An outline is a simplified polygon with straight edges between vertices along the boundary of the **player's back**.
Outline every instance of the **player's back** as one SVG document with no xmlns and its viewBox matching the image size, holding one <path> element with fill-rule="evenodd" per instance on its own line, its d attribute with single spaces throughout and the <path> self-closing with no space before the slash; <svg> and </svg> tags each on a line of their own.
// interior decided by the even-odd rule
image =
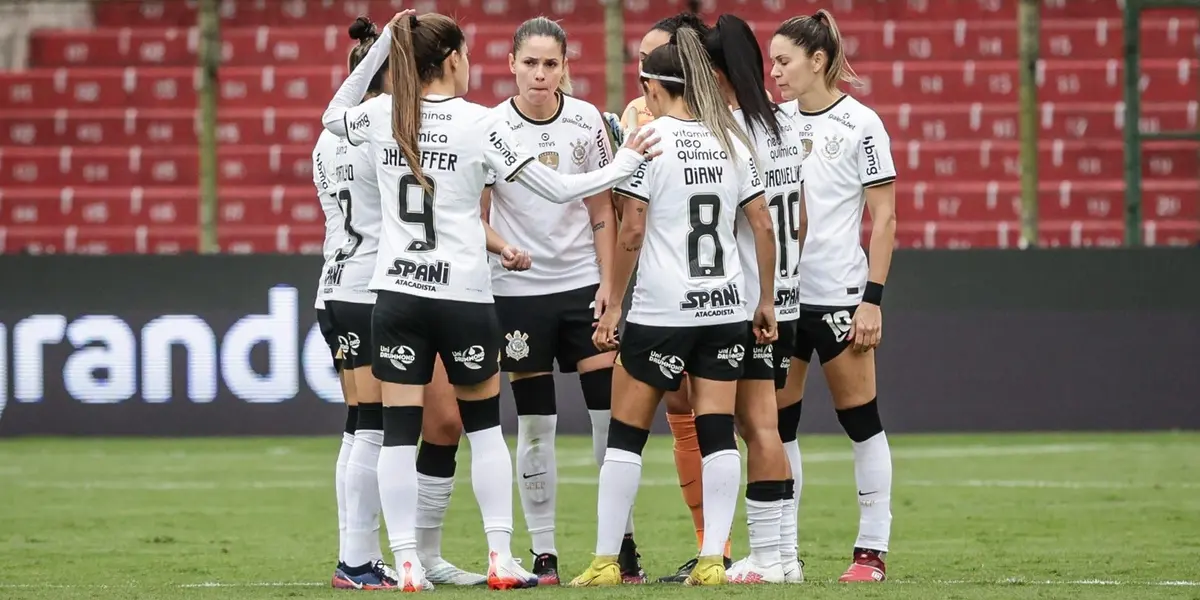
<svg viewBox="0 0 1200 600">
<path fill-rule="evenodd" d="M 647 202 L 646 232 L 628 321 L 641 324 L 681 326 L 720 324 L 744 320 L 743 305 L 744 282 L 734 231 L 734 221 L 742 201 L 753 199 L 740 197 L 749 179 L 757 179 L 746 148 L 735 140 L 736 156 L 731 157 L 722 148 L 716 136 L 701 122 L 662 117 L 648 124 L 661 138 L 662 155 L 645 164 L 625 183 L 618 187 L 620 193 Z"/>
<path fill-rule="evenodd" d="M 382 226 L 381 203 L 371 146 L 367 144 L 354 145 L 339 137 L 331 176 L 337 187 L 334 195 L 341 220 L 342 236 L 322 288 L 322 294 L 326 299 L 353 302 L 374 302 L 374 294 L 367 289 L 374 271 Z"/>
<path fill-rule="evenodd" d="M 756 123 L 753 132 L 747 126 L 744 113 L 740 109 L 734 111 L 734 117 L 753 143 L 758 172 L 761 177 L 775 232 L 776 266 L 774 270 L 776 317 L 785 320 L 793 319 L 800 313 L 795 297 L 795 276 L 800 257 L 798 233 L 801 203 L 802 166 L 807 153 L 802 144 L 798 125 L 790 114 L 781 110 L 775 113 L 779 128 L 779 136 L 775 138 L 770 130 Z M 747 281 L 757 281 L 758 275 L 754 235 L 744 214 L 738 214 L 737 238 Z M 748 284 L 746 292 L 748 310 L 752 311 L 758 300 L 758 287 Z"/>
<path fill-rule="evenodd" d="M 337 201 L 337 185 L 333 176 L 336 166 L 337 151 L 341 138 L 327 130 L 322 130 L 314 147 L 312 155 L 312 167 L 313 179 L 319 202 L 325 218 L 325 235 L 323 245 L 323 257 L 326 262 L 331 261 L 343 239 L 342 214 Z"/>
<path fill-rule="evenodd" d="M 488 170 L 485 154 L 488 127 L 495 119 L 486 107 L 454 97 L 425 99 L 421 108 L 421 124 L 417 140 L 417 154 L 427 187 L 416 177 L 388 128 L 372 126 L 370 138 L 378 170 L 384 233 L 372 288 L 399 291 L 424 296 L 472 302 L 491 302 L 490 273 L 479 203 Z M 389 124 L 392 117 L 391 96 L 379 96 L 379 107 L 368 112 L 371 122 L 378 118 Z M 516 164 L 517 156 L 513 153 L 510 160 Z"/>
</svg>

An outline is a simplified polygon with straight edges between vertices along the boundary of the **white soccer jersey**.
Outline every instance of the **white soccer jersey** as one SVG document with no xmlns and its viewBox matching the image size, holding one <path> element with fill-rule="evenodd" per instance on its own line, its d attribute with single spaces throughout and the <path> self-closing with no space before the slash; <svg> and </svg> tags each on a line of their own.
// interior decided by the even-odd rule
<svg viewBox="0 0 1200 600">
<path fill-rule="evenodd" d="M 507 242 L 531 252 L 532 268 L 521 272 L 508 271 L 497 261 L 492 261 L 493 294 L 504 296 L 525 296 L 557 293 L 597 284 L 600 280 L 588 210 L 581 199 L 565 204 L 550 204 L 520 183 L 499 181 L 492 188 L 490 224 Z M 564 174 L 584 173 L 600 169 L 612 160 L 612 150 L 601 114 L 592 104 L 569 96 L 560 95 L 559 110 L 552 118 L 542 121 L 533 120 L 522 114 L 510 98 L 493 109 L 499 117 L 508 123 L 521 146 L 535 155 L 543 164 Z"/>
<path fill-rule="evenodd" d="M 701 122 L 662 117 L 647 125 L 661 137 L 662 155 L 643 165 L 615 189 L 623 195 L 648 203 L 646 229 L 628 321 L 645 325 L 686 327 L 744 322 L 746 286 L 734 231 L 735 216 L 744 204 L 764 191 L 749 149 L 734 139 L 736 156 L 729 157 L 716 138 Z"/>
<path fill-rule="evenodd" d="M 373 304 L 376 295 L 368 287 L 375 270 L 382 219 L 380 198 L 371 145 L 352 146 L 346 139 L 339 139 L 332 176 L 337 188 L 330 194 L 335 200 L 339 211 L 342 234 L 340 243 L 326 269 L 320 296 L 326 300 Z"/>
<path fill-rule="evenodd" d="M 734 111 L 735 118 L 753 142 L 758 170 L 763 183 L 775 233 L 776 266 L 774 270 L 775 312 L 777 321 L 789 321 L 799 319 L 799 309 L 795 290 L 796 282 L 795 276 L 800 254 L 798 235 L 802 178 L 802 165 L 805 154 L 799 135 L 799 127 L 787 113 L 780 111 L 776 113 L 780 128 L 780 139 L 772 138 L 769 131 L 757 126 L 751 136 L 741 109 Z M 737 240 L 746 280 L 746 316 L 751 319 L 759 300 L 758 269 L 753 232 L 744 213 L 740 211 L 737 217 Z"/>
<path fill-rule="evenodd" d="M 318 290 L 315 308 L 320 309 L 325 308 L 322 292 L 324 277 L 343 238 L 342 217 L 336 199 L 336 186 L 330 174 L 333 169 L 339 138 L 331 132 L 323 130 L 319 136 L 312 154 L 312 166 L 313 180 L 319 202 L 325 217 L 325 234 L 323 244 L 323 255 L 324 261 L 318 283 Z"/>
<path fill-rule="evenodd" d="M 861 241 L 861 232 L 866 188 L 889 183 L 895 180 L 896 172 L 890 149 L 890 138 L 879 116 L 872 110 L 850 96 L 844 96 L 829 107 L 816 113 L 801 112 L 793 100 L 788 109 L 796 115 L 802 142 L 809 153 L 804 164 L 805 185 L 804 190 L 808 221 L 808 232 L 799 266 L 797 287 L 800 304 L 836 307 L 857 305 L 861 300 L 868 274 L 868 265 Z"/>
<path fill-rule="evenodd" d="M 499 179 L 510 181 L 535 157 L 525 155 L 512 141 L 511 128 L 489 108 L 454 97 L 428 97 L 423 102 L 418 143 L 423 172 L 432 187 L 427 192 L 412 173 L 392 135 L 392 97 L 383 94 L 346 111 L 343 119 L 350 144 L 370 143 L 373 151 L 382 206 L 382 231 L 375 273 L 369 287 L 374 290 L 387 290 L 434 298 L 479 303 L 492 303 L 489 266 L 479 200 L 490 169 L 496 171 Z"/>
</svg>

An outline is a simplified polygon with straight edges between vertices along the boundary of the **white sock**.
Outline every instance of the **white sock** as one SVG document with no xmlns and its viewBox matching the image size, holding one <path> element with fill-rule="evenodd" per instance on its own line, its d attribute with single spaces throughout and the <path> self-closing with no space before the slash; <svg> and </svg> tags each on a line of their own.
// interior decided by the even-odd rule
<svg viewBox="0 0 1200 600">
<path fill-rule="evenodd" d="M 703 511 L 705 531 L 700 556 L 720 556 L 724 554 L 724 547 L 729 538 L 740 489 L 741 463 L 739 452 L 735 450 L 721 450 L 702 458 Z"/>
<path fill-rule="evenodd" d="M 482 515 L 482 520 L 490 551 L 495 552 L 502 558 L 511 556 L 511 537 L 513 529 L 512 502 L 511 492 L 513 484 L 512 465 L 510 453 L 502 434 L 500 425 L 491 428 L 466 434 L 470 446 L 472 487 Z"/>
<path fill-rule="evenodd" d="M 589 416 L 591 420 L 593 449 L 597 466 L 602 468 L 607 448 L 607 442 L 609 427 L 611 420 L 611 410 L 589 410 Z M 632 507 L 623 532 L 627 535 L 633 535 L 634 529 Z"/>
<path fill-rule="evenodd" d="M 781 524 L 781 540 L 780 547 L 782 556 L 785 561 L 796 560 L 798 553 L 798 514 L 802 483 L 802 462 L 800 449 L 798 441 L 791 441 L 784 444 L 794 482 L 794 493 L 790 498 L 785 500 Z"/>
<path fill-rule="evenodd" d="M 889 445 L 885 433 L 881 432 L 863 442 L 853 444 L 856 483 L 858 488 L 858 499 L 860 507 L 860 523 L 856 547 L 886 552 L 890 538 L 890 528 L 892 517 L 890 510 L 890 498 L 892 483 L 892 465 Z"/>
<path fill-rule="evenodd" d="M 773 566 L 781 562 L 780 542 L 781 538 L 781 521 L 786 501 L 780 500 L 766 502 L 746 499 L 746 512 L 748 527 L 748 541 L 750 549 L 750 556 L 755 564 L 766 567 Z"/>
<path fill-rule="evenodd" d="M 418 473 L 418 497 L 416 521 L 417 553 L 423 565 L 428 566 L 441 557 L 442 528 L 453 490 L 454 477 L 442 478 Z"/>
<path fill-rule="evenodd" d="M 416 538 L 415 527 L 417 508 L 418 486 L 416 467 L 417 446 L 412 445 L 382 447 L 379 456 L 379 490 L 389 538 L 389 544 L 398 564 L 408 555 L 414 554 L 416 549 Z"/>
<path fill-rule="evenodd" d="M 349 567 L 358 567 L 377 559 L 379 542 L 378 532 L 381 503 L 378 473 L 383 435 L 382 430 L 356 430 L 347 463 L 346 477 L 347 534 L 343 560 Z"/>
<path fill-rule="evenodd" d="M 557 475 L 555 440 L 557 415 L 519 415 L 518 420 L 517 452 L 516 463 L 520 478 L 518 490 L 532 544 L 532 550 L 535 555 L 546 553 L 557 555 L 555 547 L 555 518 Z"/>
<path fill-rule="evenodd" d="M 345 558 L 347 523 L 346 490 L 346 470 L 354 440 L 354 435 L 349 433 L 343 433 L 343 436 L 336 462 L 335 473 L 335 489 L 337 506 L 339 537 L 339 543 L 338 560 L 343 562 Z"/>
<path fill-rule="evenodd" d="M 596 556 L 609 556 L 619 554 L 623 537 L 621 533 L 622 525 L 627 523 L 638 491 L 642 469 L 642 456 L 628 451 L 608 447 L 600 472 L 598 486 Z"/>
</svg>

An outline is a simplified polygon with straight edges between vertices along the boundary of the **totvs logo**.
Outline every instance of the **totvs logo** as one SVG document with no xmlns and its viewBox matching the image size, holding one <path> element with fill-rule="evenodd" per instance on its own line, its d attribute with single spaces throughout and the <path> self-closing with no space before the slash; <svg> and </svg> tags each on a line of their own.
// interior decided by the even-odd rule
<svg viewBox="0 0 1200 600">
<path fill-rule="evenodd" d="M 114 315 L 86 315 L 69 322 L 65 315 L 34 314 L 8 326 L 0 322 L 0 411 L 5 407 L 11 378 L 12 400 L 17 403 L 38 403 L 44 399 L 46 382 L 59 376 L 58 364 L 46 364 L 47 347 L 69 344 L 71 351 L 61 367 L 62 386 L 74 401 L 89 404 L 110 404 L 139 398 L 148 403 L 163 403 L 184 398 L 172 398 L 173 379 L 184 374 L 173 371 L 172 349 L 183 348 L 186 354 L 186 400 L 198 403 L 212 402 L 219 395 L 219 377 L 230 394 L 247 403 L 280 403 L 298 396 L 301 371 L 309 389 L 326 402 L 341 402 L 340 390 L 327 345 L 315 324 L 299 344 L 298 293 L 294 287 L 279 285 L 269 290 L 267 314 L 249 314 L 237 320 L 221 337 L 198 315 L 174 314 L 155 317 L 137 332 L 122 318 Z M 251 366 L 250 353 L 256 346 L 265 345 L 268 357 L 266 373 L 259 373 Z"/>
</svg>

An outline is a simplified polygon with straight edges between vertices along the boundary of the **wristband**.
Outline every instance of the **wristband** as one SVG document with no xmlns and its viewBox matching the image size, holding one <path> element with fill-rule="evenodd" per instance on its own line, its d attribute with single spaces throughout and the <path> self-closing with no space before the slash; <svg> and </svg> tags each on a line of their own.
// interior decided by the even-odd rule
<svg viewBox="0 0 1200 600">
<path fill-rule="evenodd" d="M 877 306 L 881 306 L 883 297 L 884 285 L 874 282 L 868 281 L 865 287 L 862 302 L 869 303 Z"/>
</svg>

